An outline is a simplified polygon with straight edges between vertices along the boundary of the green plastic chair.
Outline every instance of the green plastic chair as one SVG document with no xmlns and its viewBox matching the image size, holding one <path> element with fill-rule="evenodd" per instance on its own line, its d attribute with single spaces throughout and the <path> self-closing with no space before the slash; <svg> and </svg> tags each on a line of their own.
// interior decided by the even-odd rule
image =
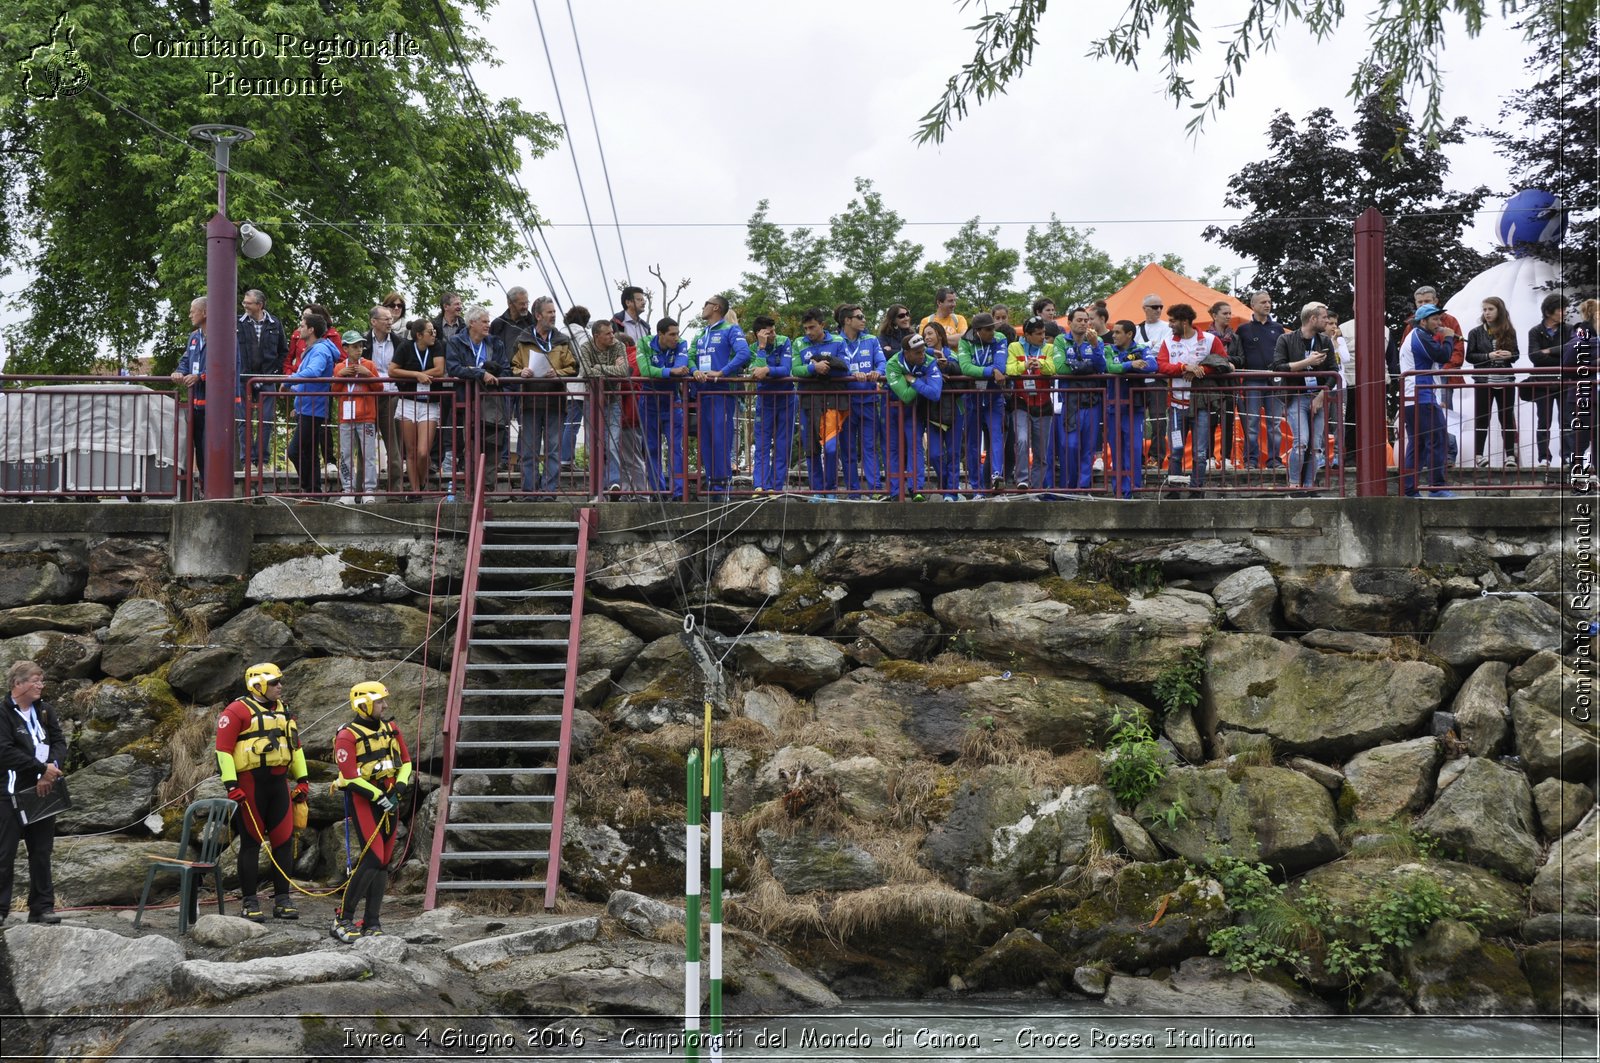
<svg viewBox="0 0 1600 1063">
<path fill-rule="evenodd" d="M 134 923 L 135 928 L 139 927 L 158 870 L 173 870 L 179 874 L 179 932 L 184 935 L 198 918 L 198 885 L 208 873 L 215 875 L 218 914 L 225 914 L 219 855 L 228 837 L 227 830 L 236 809 L 235 802 L 225 797 L 194 801 L 186 809 L 176 856 L 171 858 L 153 856 Z M 199 860 L 189 859 L 191 837 L 195 837 L 199 850 Z M 197 813 L 204 818 L 198 834 L 194 835 L 194 823 Z"/>
</svg>

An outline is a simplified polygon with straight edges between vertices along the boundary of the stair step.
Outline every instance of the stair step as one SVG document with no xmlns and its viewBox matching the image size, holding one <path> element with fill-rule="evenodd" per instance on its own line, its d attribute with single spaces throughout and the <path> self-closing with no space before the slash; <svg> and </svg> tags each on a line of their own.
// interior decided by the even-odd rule
<svg viewBox="0 0 1600 1063">
<path fill-rule="evenodd" d="M 557 740 L 549 741 L 455 741 L 455 749 L 558 749 L 561 743 Z"/>
<path fill-rule="evenodd" d="M 526 850 L 467 852 L 444 852 L 440 854 L 440 860 L 528 860 L 549 859 L 549 850 Z"/>
<path fill-rule="evenodd" d="M 528 889 L 543 890 L 547 887 L 544 881 L 465 880 L 461 881 L 450 881 L 441 879 L 435 883 L 435 889 Z"/>
<path fill-rule="evenodd" d="M 447 823 L 446 828 L 450 830 L 476 831 L 514 829 L 535 831 L 550 830 L 552 826 L 550 823 L 542 823 L 530 822 L 526 823 L 506 822 L 499 823 Z"/>
<path fill-rule="evenodd" d="M 485 529 L 506 528 L 524 530 L 576 530 L 579 526 L 577 521 L 523 521 L 501 520 L 487 520 L 482 524 Z"/>
<path fill-rule="evenodd" d="M 561 544 L 485 543 L 479 547 L 484 551 L 502 552 L 529 551 L 572 552 L 577 550 L 576 544 Z"/>
<path fill-rule="evenodd" d="M 566 639 L 469 639 L 469 646 L 506 646 L 529 647 L 566 647 L 570 641 Z"/>
<path fill-rule="evenodd" d="M 462 715 L 458 717 L 460 723 L 479 722 L 521 722 L 528 723 L 537 722 L 541 723 L 560 722 L 563 717 L 559 714 L 518 714 L 514 715 Z"/>
<path fill-rule="evenodd" d="M 538 622 L 542 623 L 557 622 L 571 622 L 571 613 L 560 613 L 558 614 L 473 614 L 471 623 L 528 622 Z M 558 642 L 564 643 L 568 640 L 546 640 L 553 644 Z"/>
<path fill-rule="evenodd" d="M 554 804 L 554 796 L 543 795 L 452 795 L 448 798 L 452 803 L 501 804 L 521 803 L 536 804 Z"/>
<path fill-rule="evenodd" d="M 461 692 L 463 697 L 471 696 L 476 697 L 526 696 L 542 697 L 564 696 L 564 688 L 534 688 L 532 689 L 465 689 Z"/>
<path fill-rule="evenodd" d="M 545 597 L 560 597 L 571 598 L 573 592 L 569 589 L 561 590 L 529 590 L 477 591 L 474 597 L 481 598 L 522 598 Z"/>
<path fill-rule="evenodd" d="M 452 772 L 452 776 L 477 775 L 488 776 L 535 775 L 555 775 L 558 769 L 550 767 L 518 768 L 465 768 L 457 767 Z"/>
<path fill-rule="evenodd" d="M 467 671 L 504 671 L 565 670 L 566 666 L 565 662 L 548 662 L 544 663 L 513 663 L 497 664 L 485 663 L 464 665 Z"/>
<path fill-rule="evenodd" d="M 572 575 L 576 571 L 574 567 L 517 566 L 511 567 L 482 566 L 478 569 L 480 576 L 487 575 Z"/>
</svg>

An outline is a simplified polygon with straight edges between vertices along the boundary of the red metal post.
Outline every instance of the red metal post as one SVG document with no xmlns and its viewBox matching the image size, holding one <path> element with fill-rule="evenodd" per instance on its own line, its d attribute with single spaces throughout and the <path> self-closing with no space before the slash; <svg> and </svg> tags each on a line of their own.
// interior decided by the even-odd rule
<svg viewBox="0 0 1600 1063">
<path fill-rule="evenodd" d="M 578 526 L 574 565 L 575 569 L 569 625 L 567 660 L 563 688 L 562 712 L 548 853 L 544 907 L 548 910 L 555 908 L 559 883 L 568 773 L 574 711 L 576 703 L 576 683 L 585 589 L 588 543 L 592 533 L 593 509 L 584 508 L 578 511 Z"/>
<path fill-rule="evenodd" d="M 1356 347 L 1357 491 L 1358 497 L 1380 497 L 1387 494 L 1385 391 L 1386 387 L 1385 342 L 1386 310 L 1385 217 L 1375 208 L 1367 208 L 1355 222 L 1354 238 Z"/>
<path fill-rule="evenodd" d="M 205 398 L 209 415 L 205 422 L 205 438 L 194 443 L 205 455 L 204 493 L 207 499 L 225 499 L 233 497 L 236 439 L 235 410 L 237 379 L 236 317 L 234 311 L 237 283 L 237 228 L 220 208 L 207 224 L 207 316 L 205 328 Z M 225 176 L 219 173 L 219 201 Z"/>
</svg>

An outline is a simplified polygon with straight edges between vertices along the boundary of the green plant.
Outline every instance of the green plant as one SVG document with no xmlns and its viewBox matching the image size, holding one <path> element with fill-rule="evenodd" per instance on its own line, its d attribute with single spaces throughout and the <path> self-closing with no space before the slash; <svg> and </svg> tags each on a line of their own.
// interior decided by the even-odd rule
<svg viewBox="0 0 1600 1063">
<path fill-rule="evenodd" d="M 1184 652 L 1180 661 L 1159 673 L 1153 685 L 1153 692 L 1167 714 L 1197 707 L 1201 700 L 1201 689 L 1206 671 L 1206 663 L 1203 655 L 1198 649 L 1190 648 Z"/>
<path fill-rule="evenodd" d="M 1120 710 L 1113 717 L 1109 740 L 1107 761 L 1103 781 L 1120 802 L 1127 806 L 1135 805 L 1157 787 L 1166 776 L 1166 768 L 1153 732 L 1141 715 Z"/>
<path fill-rule="evenodd" d="M 1154 813 L 1148 822 L 1164 822 L 1169 830 L 1175 830 L 1179 822 L 1186 822 L 1189 818 L 1187 807 L 1181 796 L 1178 796 L 1164 809 Z"/>
</svg>

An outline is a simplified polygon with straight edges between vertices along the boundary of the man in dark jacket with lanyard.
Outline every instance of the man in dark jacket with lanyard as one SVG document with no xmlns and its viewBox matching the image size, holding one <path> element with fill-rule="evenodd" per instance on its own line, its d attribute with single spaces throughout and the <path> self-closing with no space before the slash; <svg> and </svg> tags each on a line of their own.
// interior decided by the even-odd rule
<svg viewBox="0 0 1600 1063">
<path fill-rule="evenodd" d="M 1269 386 L 1279 383 L 1276 378 L 1263 375 L 1251 378 L 1255 386 L 1246 389 L 1243 396 L 1244 462 L 1247 469 L 1263 468 L 1260 440 L 1262 421 L 1266 421 L 1267 443 L 1265 468 L 1281 468 L 1281 427 L 1286 401 L 1284 393 Z M 1245 370 L 1265 374 L 1275 361 L 1277 339 L 1288 330 L 1271 315 L 1273 304 L 1270 294 L 1262 289 L 1250 295 L 1252 318 L 1239 326 L 1236 332 Z"/>
<path fill-rule="evenodd" d="M 0 769 L 6 784 L 4 806 L 0 808 L 0 925 L 10 913 L 16 852 L 19 841 L 27 841 L 29 873 L 28 922 L 54 924 L 61 922 L 54 910 L 55 900 L 51 870 L 55 823 L 54 816 L 27 822 L 15 796 L 31 790 L 36 797 L 47 797 L 61 777 L 68 748 L 54 711 L 40 699 L 44 684 L 44 670 L 32 660 L 17 661 L 8 671 L 9 694 L 0 703 Z"/>
<path fill-rule="evenodd" d="M 248 393 L 258 405 L 257 433 L 253 444 L 248 446 L 247 425 L 241 420 L 239 447 L 249 466 L 264 467 L 270 462 L 273 428 L 276 422 L 276 399 L 261 399 L 261 391 L 269 385 L 249 378 L 280 374 L 287 355 L 287 335 L 281 321 L 264 310 L 265 295 L 259 289 L 246 291 L 242 301 L 243 311 L 237 323 L 237 366 L 242 377 L 249 385 Z"/>
<path fill-rule="evenodd" d="M 473 306 L 466 314 L 467 330 L 450 339 L 445 349 L 447 375 L 458 380 L 476 380 L 484 388 L 499 389 L 501 376 L 510 376 L 510 369 L 504 349 L 499 338 L 491 334 L 490 314 L 487 307 Z M 497 449 L 486 449 L 486 476 L 493 482 Z M 499 393 L 485 394 L 480 389 L 480 402 L 502 402 Z M 465 409 L 464 394 L 458 390 L 457 409 Z"/>
</svg>

